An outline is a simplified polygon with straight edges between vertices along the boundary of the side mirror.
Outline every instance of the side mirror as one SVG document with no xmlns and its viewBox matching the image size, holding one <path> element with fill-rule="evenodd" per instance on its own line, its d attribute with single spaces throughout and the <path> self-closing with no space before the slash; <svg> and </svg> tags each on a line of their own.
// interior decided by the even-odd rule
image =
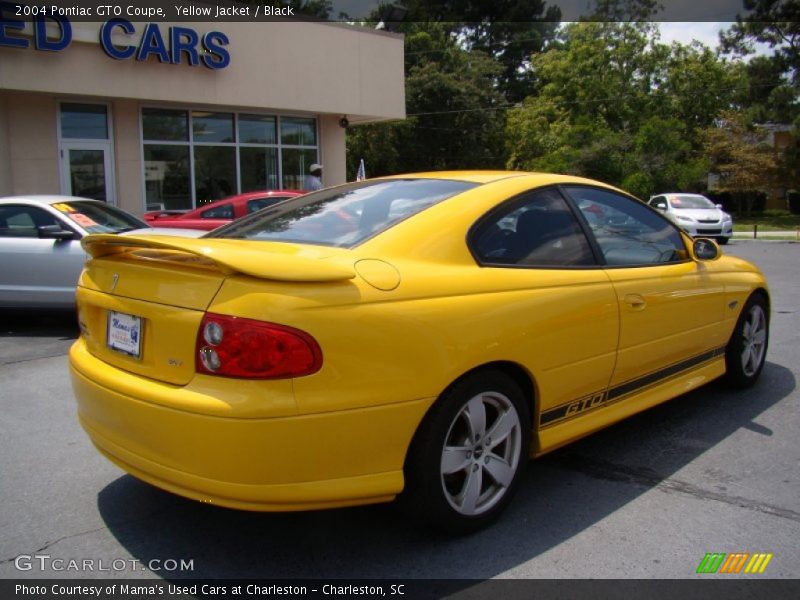
<svg viewBox="0 0 800 600">
<path fill-rule="evenodd" d="M 660 211 L 662 212 L 666 212 L 666 206 L 662 205 L 655 205 L 655 208 Z"/>
<path fill-rule="evenodd" d="M 721 204 L 715 204 L 715 207 L 720 210 L 723 210 L 723 205 Z"/>
<path fill-rule="evenodd" d="M 54 239 L 60 241 L 74 240 L 76 236 L 74 231 L 62 229 L 62 227 L 58 225 L 46 225 L 44 226 L 38 226 L 37 229 L 39 238 L 44 239 Z"/>
<path fill-rule="evenodd" d="M 695 259 L 699 261 L 712 261 L 718 259 L 721 255 L 721 251 L 716 241 L 706 238 L 698 238 L 693 241 L 692 249 Z"/>
</svg>

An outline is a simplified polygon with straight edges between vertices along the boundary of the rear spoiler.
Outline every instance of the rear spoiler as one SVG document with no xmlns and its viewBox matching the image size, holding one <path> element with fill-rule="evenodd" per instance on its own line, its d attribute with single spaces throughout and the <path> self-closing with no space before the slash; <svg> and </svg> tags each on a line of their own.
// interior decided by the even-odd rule
<svg viewBox="0 0 800 600">
<path fill-rule="evenodd" d="M 270 251 L 269 242 L 261 242 L 263 249 L 255 243 L 243 244 L 240 240 L 187 238 L 155 235 L 137 236 L 122 236 L 110 234 L 93 234 L 84 237 L 81 243 L 85 251 L 93 258 L 127 253 L 136 258 L 188 264 L 206 268 L 212 266 L 226 274 L 239 273 L 263 279 L 299 282 L 328 282 L 354 279 L 356 274 L 352 264 L 327 256 L 313 257 L 285 251 L 287 244 L 280 244 L 282 251 Z"/>
</svg>

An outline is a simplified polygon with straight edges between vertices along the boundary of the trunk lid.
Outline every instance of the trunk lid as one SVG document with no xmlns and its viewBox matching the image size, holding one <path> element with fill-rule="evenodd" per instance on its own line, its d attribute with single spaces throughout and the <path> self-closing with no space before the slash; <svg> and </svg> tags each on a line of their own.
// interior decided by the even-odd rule
<svg viewBox="0 0 800 600">
<path fill-rule="evenodd" d="M 233 240 L 179 238 L 153 235 L 141 236 L 104 235 L 89 235 L 81 242 L 91 257 L 80 278 L 77 291 L 78 314 L 82 335 L 91 353 L 111 365 L 143 376 L 177 385 L 186 385 L 195 374 L 195 345 L 199 326 L 205 312 L 228 276 L 237 272 L 256 278 L 280 281 L 323 282 L 350 279 L 356 276 L 351 262 L 339 250 L 290 244 Z"/>
</svg>

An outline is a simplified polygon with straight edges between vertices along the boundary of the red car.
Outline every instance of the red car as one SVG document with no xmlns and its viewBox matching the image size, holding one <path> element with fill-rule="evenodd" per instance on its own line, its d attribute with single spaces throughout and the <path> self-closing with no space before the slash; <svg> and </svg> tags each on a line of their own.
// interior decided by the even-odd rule
<svg viewBox="0 0 800 600">
<path fill-rule="evenodd" d="M 235 219 L 291 198 L 302 195 L 303 192 L 288 190 L 266 190 L 264 191 L 250 192 L 232 196 L 207 204 L 186 212 L 173 210 L 150 211 L 144 214 L 145 221 L 152 227 L 178 227 L 182 228 L 206 230 L 210 231 Z"/>
</svg>

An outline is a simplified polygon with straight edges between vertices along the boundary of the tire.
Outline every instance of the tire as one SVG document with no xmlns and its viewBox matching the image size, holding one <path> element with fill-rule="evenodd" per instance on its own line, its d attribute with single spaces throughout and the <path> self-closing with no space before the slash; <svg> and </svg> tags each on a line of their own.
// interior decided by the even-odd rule
<svg viewBox="0 0 800 600">
<path fill-rule="evenodd" d="M 727 245 L 729 241 L 729 238 L 727 237 L 721 237 L 716 239 L 720 245 Z"/>
<path fill-rule="evenodd" d="M 736 324 L 734 331 L 726 348 L 725 358 L 726 364 L 726 381 L 732 386 L 738 388 L 747 388 L 751 386 L 758 380 L 764 365 L 768 345 L 769 331 L 769 311 L 766 299 L 762 294 L 757 293 L 750 296 L 743 309 Z"/>
<path fill-rule="evenodd" d="M 401 507 L 412 516 L 449 533 L 466 534 L 479 530 L 494 521 L 510 502 L 517 488 L 528 457 L 531 435 L 531 422 L 528 405 L 520 388 L 511 378 L 499 371 L 488 370 L 474 373 L 457 382 L 442 395 L 429 411 L 412 440 L 404 468 L 406 485 L 398 500 Z"/>
</svg>

